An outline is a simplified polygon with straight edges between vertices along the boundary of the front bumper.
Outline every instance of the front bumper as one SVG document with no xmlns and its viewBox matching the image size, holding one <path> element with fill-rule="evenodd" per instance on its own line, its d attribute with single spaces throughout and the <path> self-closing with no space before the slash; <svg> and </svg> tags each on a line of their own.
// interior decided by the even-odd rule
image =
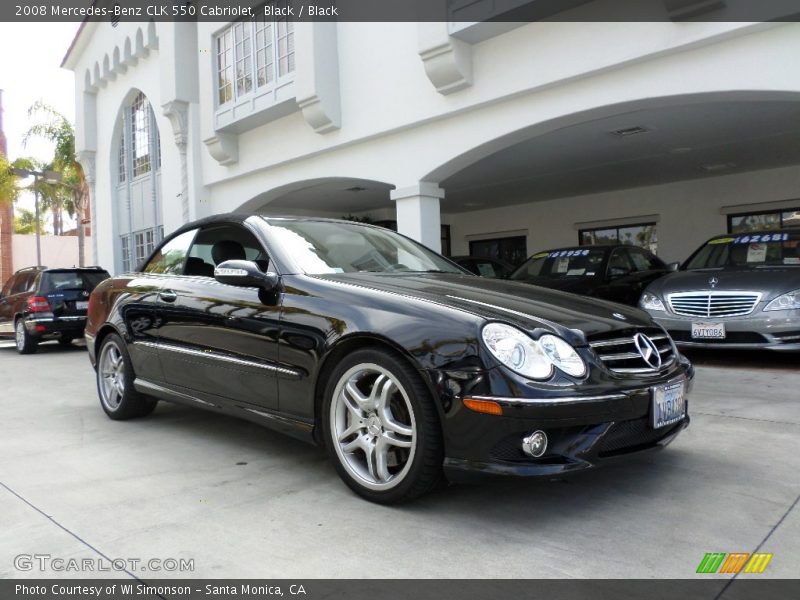
<svg viewBox="0 0 800 600">
<path fill-rule="evenodd" d="M 785 351 L 800 351 L 800 310 L 787 310 L 783 311 L 755 312 L 744 317 L 726 318 L 694 318 L 655 312 L 650 313 L 654 320 L 665 328 L 678 346 L 688 348 L 763 349 Z M 703 322 L 724 323 L 726 331 L 726 338 L 718 340 L 697 340 L 690 337 L 693 322 Z"/>
<path fill-rule="evenodd" d="M 600 395 L 574 397 L 555 401 L 551 399 L 492 398 L 504 408 L 502 416 L 477 413 L 464 406 L 462 401 L 456 400 L 445 419 L 446 451 L 444 466 L 448 478 L 452 480 L 470 479 L 478 475 L 546 476 L 591 468 L 612 459 L 642 451 L 667 446 L 689 423 L 688 403 L 694 372 L 688 361 L 683 363 L 665 379 L 646 384 L 639 382 L 637 387 L 618 390 Z M 653 386 L 685 378 L 686 413 L 684 419 L 656 430 L 650 425 Z M 548 438 L 548 448 L 541 458 L 532 458 L 522 451 L 522 438 L 537 430 L 545 431 Z"/>
</svg>

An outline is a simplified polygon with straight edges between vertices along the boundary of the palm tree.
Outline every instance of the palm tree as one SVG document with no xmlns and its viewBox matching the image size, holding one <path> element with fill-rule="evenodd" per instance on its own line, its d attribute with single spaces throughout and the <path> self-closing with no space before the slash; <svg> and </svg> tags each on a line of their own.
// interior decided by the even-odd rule
<svg viewBox="0 0 800 600">
<path fill-rule="evenodd" d="M 60 223 L 64 208 L 71 214 L 76 215 L 79 249 L 79 266 L 85 266 L 85 243 L 83 221 L 89 195 L 89 189 L 82 166 L 78 162 L 75 150 L 75 132 L 72 123 L 53 107 L 41 101 L 38 101 L 27 110 L 30 117 L 39 117 L 40 121 L 31 126 L 23 138 L 24 144 L 33 136 L 42 138 L 53 143 L 55 147 L 51 168 L 62 174 L 62 181 L 60 185 L 69 190 L 69 202 L 55 190 L 50 199 L 51 203 L 50 207 L 54 215 L 54 226 L 56 221 Z M 55 217 L 57 210 L 60 216 Z"/>
</svg>

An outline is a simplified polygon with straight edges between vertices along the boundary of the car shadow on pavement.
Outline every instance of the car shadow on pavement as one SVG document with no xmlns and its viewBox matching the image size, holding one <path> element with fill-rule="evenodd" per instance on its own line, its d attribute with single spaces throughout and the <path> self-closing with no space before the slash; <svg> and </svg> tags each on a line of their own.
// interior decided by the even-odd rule
<svg viewBox="0 0 800 600">
<path fill-rule="evenodd" d="M 703 349 L 696 348 L 688 349 L 684 348 L 680 351 L 689 358 L 695 366 L 727 368 L 732 369 L 771 370 L 790 371 L 797 371 L 800 360 L 800 352 L 759 350 Z"/>
</svg>

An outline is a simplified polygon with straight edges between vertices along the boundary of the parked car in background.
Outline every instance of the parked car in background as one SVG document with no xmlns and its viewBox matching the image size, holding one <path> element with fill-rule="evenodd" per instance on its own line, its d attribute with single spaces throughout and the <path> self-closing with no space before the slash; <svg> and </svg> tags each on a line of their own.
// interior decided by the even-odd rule
<svg viewBox="0 0 800 600">
<path fill-rule="evenodd" d="M 491 278 L 505 279 L 514 271 L 515 267 L 509 263 L 498 259 L 480 256 L 455 256 L 449 258 L 475 275 Z"/>
<path fill-rule="evenodd" d="M 14 337 L 17 349 L 21 354 L 35 353 L 40 342 L 50 340 L 57 340 L 66 347 L 75 339 L 83 336 L 90 293 L 102 281 L 110 277 L 109 273 L 99 267 L 69 268 L 30 267 L 16 272 L 6 283 L 0 292 L 0 337 Z"/>
<path fill-rule="evenodd" d="M 421 245 L 388 229 L 345 221 L 236 215 L 217 215 L 184 226 L 165 239 L 139 270 L 101 283 L 92 294 L 86 336 L 89 357 L 95 367 L 100 406 L 110 418 L 120 420 L 148 415 L 162 399 L 244 418 L 324 446 L 343 481 L 363 497 L 383 504 L 409 500 L 435 487 L 442 474 L 485 473 L 526 476 L 554 474 L 588 468 L 613 457 L 668 444 L 690 422 L 686 405 L 694 369 L 677 351 L 666 333 L 640 310 L 513 282 L 477 277 Z"/>
<path fill-rule="evenodd" d="M 654 282 L 643 294 L 640 305 L 668 330 L 678 344 L 688 346 L 739 348 L 763 348 L 777 350 L 800 350 L 800 229 L 775 231 L 761 231 L 739 235 L 721 235 L 708 240 L 686 261 L 679 271 Z"/>
<path fill-rule="evenodd" d="M 677 264 L 670 266 L 646 249 L 628 245 L 597 245 L 570 247 L 544 251 L 535 254 L 513 272 L 508 279 L 630 305 L 636 305 L 643 291 L 647 285 L 677 268 Z"/>
</svg>

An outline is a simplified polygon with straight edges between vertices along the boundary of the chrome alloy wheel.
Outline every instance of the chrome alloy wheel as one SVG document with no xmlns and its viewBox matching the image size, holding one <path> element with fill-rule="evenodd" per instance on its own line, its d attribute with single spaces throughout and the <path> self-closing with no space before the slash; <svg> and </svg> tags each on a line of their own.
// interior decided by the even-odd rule
<svg viewBox="0 0 800 600">
<path fill-rule="evenodd" d="M 18 351 L 22 352 L 25 346 L 26 338 L 25 325 L 22 319 L 18 319 L 16 323 L 15 330 L 15 336 L 16 346 Z"/>
<path fill-rule="evenodd" d="M 377 491 L 391 489 L 400 483 L 406 476 L 413 462 L 417 439 L 415 415 L 407 393 L 397 379 L 391 372 L 376 364 L 364 363 L 355 366 L 342 375 L 335 389 L 330 407 L 330 427 L 337 456 L 350 475 L 366 488 Z"/>
<path fill-rule="evenodd" d="M 120 349 L 115 342 L 109 341 L 103 347 L 98 366 L 99 388 L 102 402 L 108 410 L 113 411 L 118 410 L 125 391 L 125 363 Z"/>
</svg>

